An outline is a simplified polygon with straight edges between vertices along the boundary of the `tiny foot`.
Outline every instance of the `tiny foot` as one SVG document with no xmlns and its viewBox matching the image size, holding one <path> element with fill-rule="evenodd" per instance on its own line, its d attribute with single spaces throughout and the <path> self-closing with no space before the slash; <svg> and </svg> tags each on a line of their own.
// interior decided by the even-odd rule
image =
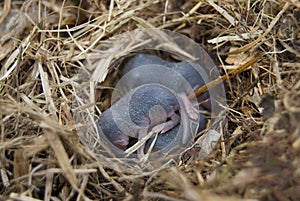
<svg viewBox="0 0 300 201">
<path fill-rule="evenodd" d="M 191 102 L 186 95 L 187 94 L 179 94 L 179 96 L 181 99 L 187 113 L 190 118 L 196 120 L 198 117 L 198 113 L 197 109 L 193 106 Z"/>
<path fill-rule="evenodd" d="M 179 121 L 172 119 L 174 120 L 170 120 L 164 123 L 159 124 L 153 127 L 152 130 L 155 133 L 165 133 L 173 128 L 179 123 L 180 119 L 179 117 Z"/>
<path fill-rule="evenodd" d="M 187 110 L 188 115 L 191 119 L 196 120 L 198 117 L 198 112 L 196 108 L 191 105 L 191 107 L 186 107 L 186 112 Z"/>
<path fill-rule="evenodd" d="M 129 142 L 128 139 L 116 139 L 118 140 L 114 140 L 113 143 L 115 146 L 122 150 L 125 150 L 126 149 Z"/>
<path fill-rule="evenodd" d="M 159 124 L 155 126 L 152 128 L 152 132 L 157 133 L 159 133 L 163 131 L 165 126 L 165 123 L 161 123 L 163 124 Z"/>
</svg>

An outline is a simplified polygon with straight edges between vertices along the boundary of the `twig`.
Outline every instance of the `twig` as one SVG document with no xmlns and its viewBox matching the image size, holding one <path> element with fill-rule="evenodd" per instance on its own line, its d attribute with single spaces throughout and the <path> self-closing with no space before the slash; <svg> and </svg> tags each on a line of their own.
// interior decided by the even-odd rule
<svg viewBox="0 0 300 201">
<path fill-rule="evenodd" d="M 239 67 L 231 72 L 227 75 L 224 75 L 214 80 L 199 88 L 193 93 L 188 96 L 189 99 L 192 99 L 198 96 L 206 91 L 210 88 L 211 88 L 224 81 L 229 79 L 229 78 L 233 77 L 242 72 L 247 68 L 252 65 L 258 61 L 262 58 L 262 54 L 260 54 L 247 62 L 243 64 Z"/>
</svg>

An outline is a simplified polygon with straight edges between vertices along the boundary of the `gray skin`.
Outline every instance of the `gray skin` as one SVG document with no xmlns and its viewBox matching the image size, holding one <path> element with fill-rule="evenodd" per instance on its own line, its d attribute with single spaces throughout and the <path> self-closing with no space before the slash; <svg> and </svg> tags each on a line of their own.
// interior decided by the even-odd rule
<svg viewBox="0 0 300 201">
<path fill-rule="evenodd" d="M 125 76 L 125 79 L 120 83 L 121 87 L 120 88 L 125 95 L 129 90 L 146 83 L 158 83 L 163 85 L 174 90 L 179 94 L 181 94 L 180 98 L 181 97 L 189 115 L 193 120 L 196 115 L 193 108 L 191 101 L 188 100 L 187 96 L 195 91 L 195 90 L 209 82 L 209 78 L 204 68 L 196 63 L 190 62 L 169 62 L 162 59 L 160 57 L 146 54 L 137 54 L 129 60 L 124 66 L 122 70 L 122 76 Z M 208 92 L 207 92 L 197 97 L 197 102 L 208 110 L 211 111 L 211 104 L 209 100 L 209 96 Z"/>
<path fill-rule="evenodd" d="M 115 103 L 101 115 L 97 123 L 100 134 L 103 133 L 110 142 L 121 150 L 125 150 L 129 143 L 129 137 L 136 138 L 139 140 L 146 136 L 148 132 L 153 131 L 153 132 L 164 133 L 173 128 L 181 122 L 183 126 L 182 142 L 186 143 L 189 134 L 188 127 L 187 127 L 189 119 L 180 99 L 177 98 L 177 95 L 170 90 L 163 86 L 158 84 L 145 84 L 132 90 Z M 138 158 L 141 158 L 144 154 L 145 143 L 137 150 Z M 179 110 L 181 117 L 174 112 Z"/>
<path fill-rule="evenodd" d="M 180 62 L 178 63 L 172 63 L 173 69 L 180 73 L 188 82 L 191 85 L 192 91 L 188 91 L 188 89 L 186 90 L 186 94 L 188 95 L 192 93 L 196 90 L 204 85 L 209 82 L 209 79 L 207 74 L 203 67 L 197 64 L 190 62 Z M 209 100 L 209 94 L 210 93 L 206 92 L 197 97 L 197 99 L 198 103 L 205 108 L 210 111 L 211 109 L 211 104 Z"/>
<path fill-rule="evenodd" d="M 170 149 L 176 150 L 176 146 L 180 146 L 181 144 L 176 140 L 178 136 L 179 134 L 180 136 L 180 125 L 177 125 L 177 126 L 173 128 L 167 132 L 159 135 L 158 136 L 156 140 L 152 150 L 153 152 L 162 151 L 167 151 L 172 150 Z M 191 132 L 199 133 L 201 131 L 206 127 L 207 120 L 203 114 L 202 113 L 198 113 L 198 117 L 199 121 L 197 127 L 191 129 Z M 146 142 L 145 149 L 147 151 L 149 150 L 150 146 L 154 140 L 155 138 L 155 136 L 153 136 Z M 200 110 L 204 110 L 204 108 L 199 108 Z"/>
</svg>

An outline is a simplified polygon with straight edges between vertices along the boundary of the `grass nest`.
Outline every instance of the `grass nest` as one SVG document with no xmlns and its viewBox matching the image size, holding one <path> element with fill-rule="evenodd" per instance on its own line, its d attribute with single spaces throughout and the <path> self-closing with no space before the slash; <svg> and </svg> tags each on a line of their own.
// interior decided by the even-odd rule
<svg viewBox="0 0 300 201">
<path fill-rule="evenodd" d="M 300 23 L 300 0 L 259 1 L 200 1 L 118 0 L 58 1 L 35 0 L 19 1 L 5 0 L 0 2 L 0 124 L 1 131 L 0 146 L 0 200 L 196 200 L 239 200 L 243 201 L 266 200 L 276 200 L 280 201 L 300 199 L 300 80 Z M 86 69 L 86 58 L 104 44 L 116 45 L 119 40 L 111 40 L 121 34 L 138 28 L 154 28 L 171 30 L 187 36 L 205 48 L 217 65 L 220 74 L 226 75 L 259 53 L 263 58 L 224 82 L 227 98 L 226 119 L 220 133 L 222 138 L 211 153 L 203 159 L 194 159 L 178 160 L 157 170 L 134 174 L 118 171 L 113 164 L 106 163 L 106 157 L 100 157 L 82 143 L 77 133 L 78 125 L 74 120 L 74 107 L 73 102 L 78 72 Z M 109 107 L 111 92 L 118 77 L 118 64 L 99 70 L 100 89 L 98 97 L 93 97 L 97 106 L 101 112 Z M 102 54 L 119 54 L 102 49 Z"/>
</svg>

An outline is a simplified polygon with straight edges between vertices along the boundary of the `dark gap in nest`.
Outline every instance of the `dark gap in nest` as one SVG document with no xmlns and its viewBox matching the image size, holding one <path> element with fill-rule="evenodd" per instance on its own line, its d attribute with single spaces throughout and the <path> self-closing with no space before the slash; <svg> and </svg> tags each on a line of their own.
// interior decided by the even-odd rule
<svg viewBox="0 0 300 201">
<path fill-rule="evenodd" d="M 54 175 L 53 179 L 52 188 L 52 195 L 55 196 L 59 197 L 59 196 L 62 192 L 65 186 L 71 187 L 64 179 L 61 173 L 57 175 Z M 34 179 L 36 180 L 32 182 L 35 187 L 33 191 L 33 194 L 35 198 L 40 199 L 44 199 L 45 193 L 45 189 L 43 185 L 43 180 L 46 181 L 46 178 L 41 176 Z"/>
<path fill-rule="evenodd" d="M 25 181 L 29 178 L 25 177 L 20 179 L 20 178 L 13 179 L 13 178 L 10 179 L 11 185 L 8 187 L 6 187 L 6 190 L 10 190 L 8 189 L 13 188 L 18 192 L 22 192 L 24 188 L 30 188 L 34 187 L 32 191 L 33 195 L 33 197 L 41 199 L 45 198 L 44 197 L 44 188 L 43 183 L 46 179 L 45 176 L 34 176 L 30 185 L 28 187 L 28 183 Z M 20 162 L 22 163 L 15 164 L 15 152 L 22 149 L 21 147 L 20 149 L 10 150 L 6 150 L 5 156 L 7 160 L 4 161 L 9 161 L 10 165 L 19 165 L 18 170 L 16 171 L 20 171 L 20 168 L 27 168 L 24 173 L 29 174 L 29 167 L 31 170 L 40 165 L 41 162 L 44 161 L 44 168 L 38 170 L 44 170 L 45 167 L 47 170 L 47 166 L 46 161 L 49 154 L 47 151 L 43 151 L 34 156 L 36 159 L 32 157 L 26 158 L 23 162 L 27 163 L 25 167 L 21 160 Z M 59 196 L 58 195 L 62 188 L 61 187 L 65 184 L 65 180 L 63 179 L 61 174 L 56 175 L 58 176 L 54 176 L 52 191 L 53 195 Z M 12 166 L 10 169 L 8 164 L 7 164 L 3 166 L 7 169 L 15 170 Z M 61 177 L 60 181 L 58 181 L 58 177 Z M 21 177 L 25 175 L 20 175 Z M 0 183 L 1 186 L 3 184 L 1 183 Z M 3 190 L 5 189 L 4 187 Z"/>
</svg>

